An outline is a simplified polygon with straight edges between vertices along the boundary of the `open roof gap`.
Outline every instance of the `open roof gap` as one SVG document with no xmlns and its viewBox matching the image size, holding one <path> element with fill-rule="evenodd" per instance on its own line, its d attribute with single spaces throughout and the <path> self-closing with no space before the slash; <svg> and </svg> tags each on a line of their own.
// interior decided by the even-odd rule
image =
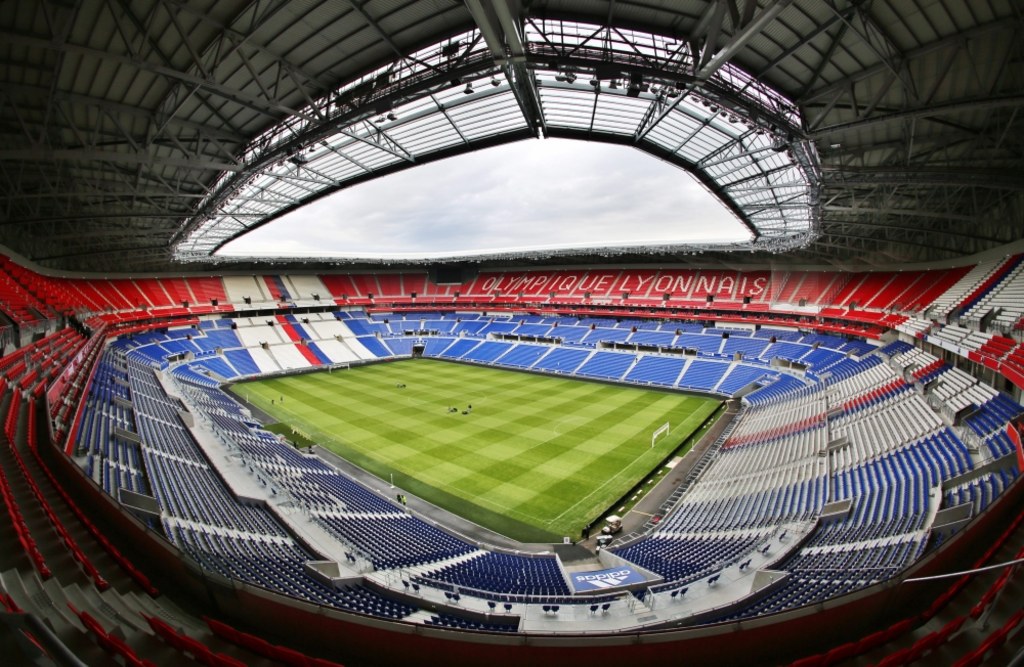
<svg viewBox="0 0 1024 667">
<path fill-rule="evenodd" d="M 625 246 L 749 241 L 749 231 L 721 202 L 692 177 L 680 178 L 679 168 L 627 147 L 560 139 L 516 142 L 424 165 L 354 186 L 294 211 L 231 242 L 218 253 L 222 256 L 417 257 L 467 255 L 552 248 L 601 248 Z"/>
</svg>

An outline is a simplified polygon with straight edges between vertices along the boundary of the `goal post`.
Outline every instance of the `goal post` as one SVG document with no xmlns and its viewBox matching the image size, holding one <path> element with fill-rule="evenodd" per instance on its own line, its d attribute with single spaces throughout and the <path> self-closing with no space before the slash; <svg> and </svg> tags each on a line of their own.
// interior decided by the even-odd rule
<svg viewBox="0 0 1024 667">
<path fill-rule="evenodd" d="M 651 439 L 651 448 L 654 447 L 658 438 L 669 434 L 671 429 L 670 422 L 666 421 L 664 424 L 653 431 Z"/>
</svg>

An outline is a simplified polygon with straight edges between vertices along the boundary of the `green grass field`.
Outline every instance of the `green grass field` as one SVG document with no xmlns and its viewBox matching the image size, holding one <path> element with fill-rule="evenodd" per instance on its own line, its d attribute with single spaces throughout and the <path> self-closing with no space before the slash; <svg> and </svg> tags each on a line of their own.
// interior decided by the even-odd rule
<svg viewBox="0 0 1024 667">
<path fill-rule="evenodd" d="M 505 535 L 524 541 L 559 541 L 563 535 L 577 536 L 585 525 L 599 517 L 669 455 L 716 410 L 721 401 L 675 393 L 599 383 L 427 359 L 418 359 L 261 380 L 235 385 L 232 391 L 285 425 L 286 432 L 293 428 L 386 481 L 393 473 L 395 486 Z M 672 431 L 651 448 L 651 433 L 668 420 Z M 471 403 L 471 414 L 462 414 Z"/>
</svg>

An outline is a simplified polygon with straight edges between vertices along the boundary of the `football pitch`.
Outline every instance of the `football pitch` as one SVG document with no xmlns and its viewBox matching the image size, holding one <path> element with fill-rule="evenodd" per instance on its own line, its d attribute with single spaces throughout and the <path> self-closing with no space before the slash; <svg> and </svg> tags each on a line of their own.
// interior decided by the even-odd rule
<svg viewBox="0 0 1024 667">
<path fill-rule="evenodd" d="M 717 399 L 427 359 L 413 359 L 338 370 L 259 380 L 235 385 L 231 391 L 285 425 L 284 433 L 292 429 L 388 482 L 392 477 L 398 492 L 410 493 L 500 533 L 522 541 L 547 542 L 578 535 L 585 525 L 596 520 L 678 448 L 722 403 Z M 668 421 L 672 431 L 651 446 L 651 434 Z"/>
</svg>

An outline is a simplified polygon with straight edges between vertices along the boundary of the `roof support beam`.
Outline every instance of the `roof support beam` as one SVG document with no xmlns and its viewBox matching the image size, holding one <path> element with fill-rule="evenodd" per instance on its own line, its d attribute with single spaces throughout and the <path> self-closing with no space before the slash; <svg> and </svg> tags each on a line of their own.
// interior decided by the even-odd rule
<svg viewBox="0 0 1024 667">
<path fill-rule="evenodd" d="M 731 38 L 726 44 L 698 68 L 696 75 L 698 79 L 706 80 L 743 48 L 749 40 L 756 36 L 790 4 L 793 0 L 773 0 L 767 4 L 765 8 L 737 32 Z M 747 0 L 749 6 L 755 4 L 754 0 Z M 717 45 L 711 44 L 710 49 Z"/>
<path fill-rule="evenodd" d="M 822 22 L 816 29 L 804 36 L 758 71 L 757 78 L 763 77 L 781 63 L 787 60 L 801 49 L 805 48 L 808 44 L 843 18 L 851 15 L 856 9 L 856 4 L 851 6 L 839 12 L 835 12 L 832 18 Z M 836 44 L 836 40 L 832 40 L 829 47 L 829 53 L 833 50 Z M 847 28 L 845 22 L 837 32 L 841 34 Z M 823 62 L 828 63 L 830 55 L 825 58 Z"/>
<path fill-rule="evenodd" d="M 466 0 L 465 4 L 492 54 L 496 60 L 503 60 L 506 56 L 506 45 L 498 19 L 494 12 L 494 3 L 484 3 L 480 0 Z"/>
<path fill-rule="evenodd" d="M 502 68 L 524 117 L 534 136 L 546 135 L 546 121 L 540 98 L 532 72 L 525 66 L 526 54 L 520 27 L 507 0 L 484 3 L 480 0 L 466 0 L 466 4 L 490 51 L 495 60 Z"/>
<path fill-rule="evenodd" d="M 855 187 L 860 186 L 889 188 L 906 185 L 953 187 L 976 187 L 1024 191 L 1024 183 L 1016 174 L 1003 169 L 990 169 L 966 167 L 962 169 L 941 167 L 931 168 L 920 166 L 892 167 L 881 166 L 873 167 L 822 167 L 825 184 L 835 187 Z"/>
<path fill-rule="evenodd" d="M 955 113 L 1007 107 L 1018 107 L 1024 104 L 1024 94 L 979 98 L 964 100 L 957 100 L 938 105 L 931 104 L 856 120 L 818 128 L 807 135 L 812 139 L 820 139 L 836 133 L 852 130 L 858 130 L 873 125 L 918 118 L 947 115 Z"/>
<path fill-rule="evenodd" d="M 201 158 L 193 159 L 177 158 L 154 155 L 138 152 L 120 152 L 89 148 L 74 149 L 16 148 L 0 149 L 0 161 L 14 161 L 37 162 L 41 160 L 49 162 L 60 161 L 76 161 L 81 162 L 94 161 L 149 165 L 162 165 L 195 169 L 233 172 L 242 171 L 243 167 L 235 163 L 221 162 Z"/>
<path fill-rule="evenodd" d="M 546 121 L 537 85 L 532 72 L 526 66 L 526 53 L 520 26 L 506 0 L 492 3 L 511 59 L 506 65 L 506 75 L 512 85 L 513 92 L 529 127 L 535 136 L 547 135 Z"/>
<path fill-rule="evenodd" d="M 1019 29 L 1012 21 L 996 21 L 980 25 L 962 32 L 958 32 L 908 51 L 903 54 L 903 62 L 908 63 L 954 44 L 964 45 L 971 40 L 983 37 L 993 32 L 1012 31 Z M 847 92 L 858 82 L 876 75 L 885 70 L 891 70 L 890 63 L 882 62 L 857 71 L 842 79 L 830 82 L 801 96 L 797 101 L 802 106 L 826 97 L 836 92 Z"/>
<path fill-rule="evenodd" d="M 832 204 L 823 207 L 824 211 L 829 212 L 862 214 L 866 213 L 890 216 L 921 218 L 932 218 L 942 220 L 955 220 L 968 223 L 981 223 L 985 221 L 976 216 L 961 215 L 946 211 L 932 211 L 913 209 L 904 209 L 889 207 L 867 206 L 844 206 Z"/>
<path fill-rule="evenodd" d="M 200 88 L 216 93 L 225 98 L 276 119 L 286 116 L 295 116 L 311 122 L 316 122 L 316 118 L 303 113 L 274 99 L 268 99 L 212 81 L 207 81 L 196 75 L 169 67 L 112 53 L 87 46 L 66 43 L 57 45 L 47 40 L 24 34 L 7 32 L 0 33 L 0 37 L 9 43 L 39 49 L 70 52 L 104 61 L 110 61 L 131 68 L 152 72 L 170 80 L 198 84 Z"/>
<path fill-rule="evenodd" d="M 361 135 L 349 130 L 342 130 L 340 134 L 388 153 L 402 160 L 412 163 L 416 161 L 414 156 L 390 137 L 384 129 L 376 128 L 370 137 Z"/>
<path fill-rule="evenodd" d="M 355 0 L 349 0 L 348 4 L 355 10 L 378 36 L 383 41 L 393 50 L 399 59 L 404 58 L 404 54 L 391 38 L 369 14 L 363 6 L 369 2 L 358 2 Z"/>
</svg>

